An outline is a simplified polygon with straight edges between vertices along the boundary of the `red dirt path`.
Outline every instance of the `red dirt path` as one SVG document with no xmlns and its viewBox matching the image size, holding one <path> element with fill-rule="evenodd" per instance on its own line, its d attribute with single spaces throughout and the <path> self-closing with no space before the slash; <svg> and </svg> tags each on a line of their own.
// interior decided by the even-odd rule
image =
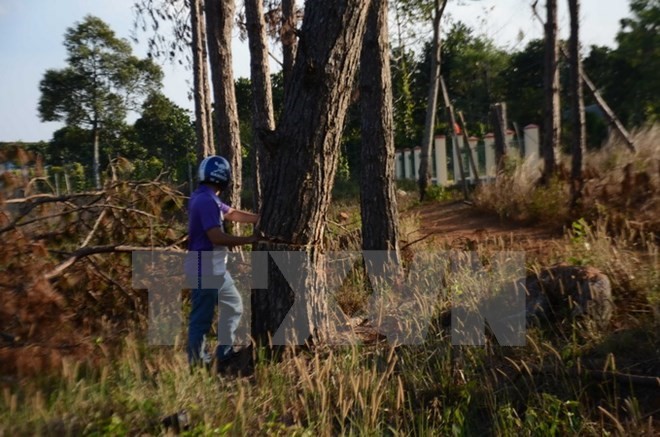
<svg viewBox="0 0 660 437">
<path fill-rule="evenodd" d="M 433 238 L 434 243 L 446 248 L 465 249 L 471 249 L 477 245 L 494 245 L 510 250 L 524 250 L 538 255 L 550 253 L 562 240 L 562 232 L 544 227 L 507 222 L 495 215 L 482 212 L 469 204 L 459 201 L 448 203 L 432 203 L 421 205 L 410 210 L 406 213 L 418 215 L 420 223 L 419 235 L 407 237 L 409 241 L 403 244 L 409 244 L 424 237 Z"/>
</svg>

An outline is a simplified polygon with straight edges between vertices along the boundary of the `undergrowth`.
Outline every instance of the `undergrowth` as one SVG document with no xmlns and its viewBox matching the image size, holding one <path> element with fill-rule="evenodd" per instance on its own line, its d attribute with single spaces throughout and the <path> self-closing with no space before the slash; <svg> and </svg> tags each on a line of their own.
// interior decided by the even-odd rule
<svg viewBox="0 0 660 437">
<path fill-rule="evenodd" d="M 598 151 L 588 153 L 585 159 L 583 196 L 576 207 L 570 208 L 570 157 L 563 155 L 559 163 L 559 172 L 545 184 L 541 183 L 542 162 L 538 160 L 527 160 L 520 165 L 508 167 L 492 184 L 484 184 L 477 189 L 474 198 L 477 207 L 483 210 L 497 213 L 500 217 L 510 220 L 562 228 L 583 217 L 592 221 L 605 218 L 614 228 L 627 222 L 643 230 L 658 233 L 660 227 L 660 126 L 656 125 L 634 133 L 635 152 L 628 151 L 619 140 L 614 137 Z"/>
<path fill-rule="evenodd" d="M 578 319 L 527 328 L 521 346 L 505 346 L 488 326 L 482 334 L 483 345 L 456 345 L 447 315 L 459 297 L 465 306 L 476 304 L 465 296 L 496 296 L 490 259 L 508 250 L 506 242 L 476 243 L 470 251 L 452 254 L 470 261 L 453 265 L 449 256 L 433 254 L 438 249 L 430 239 L 421 240 L 404 253 L 405 266 L 414 266 L 418 257 L 437 256 L 418 270 L 413 294 L 398 294 L 387 289 L 373 308 L 374 286 L 357 263 L 334 298 L 354 322 L 345 334 L 352 340 L 343 346 L 314 345 L 287 349 L 274 357 L 262 349 L 255 349 L 255 373 L 249 377 L 219 377 L 202 369 L 191 371 L 186 361 L 183 329 L 175 346 L 149 346 L 145 334 L 146 306 L 144 294 L 130 287 L 130 260 L 126 254 L 94 253 L 57 272 L 80 247 L 100 247 L 114 244 L 176 248 L 183 231 L 180 226 L 180 195 L 161 184 L 114 181 L 94 197 L 61 202 L 32 191 L 5 197 L 0 225 L 3 250 L 0 267 L 0 332 L 0 435 L 89 435 L 163 434 L 177 430 L 164 420 L 171 416 L 185 417 L 178 430 L 185 435 L 585 435 L 656 435 L 660 425 L 656 378 L 660 373 L 660 278 L 657 235 L 647 227 L 609 215 L 571 217 L 564 239 L 552 252 L 552 261 L 595 266 L 610 277 L 616 306 L 614 319 L 604 330 Z M 332 250 L 359 250 L 359 206 L 342 200 L 328 219 L 328 247 Z M 423 235 L 417 214 L 405 214 L 400 224 L 402 242 L 413 242 Z M 422 333 L 422 338 L 405 346 L 386 337 L 393 330 Z M 548 260 L 528 258 L 522 266 L 522 275 L 539 267 Z M 536 201 L 539 211 L 546 211 L 544 197 L 556 195 L 543 190 Z M 503 280 L 516 279 L 516 270 Z M 43 274 L 58 273 L 49 280 Z"/>
</svg>

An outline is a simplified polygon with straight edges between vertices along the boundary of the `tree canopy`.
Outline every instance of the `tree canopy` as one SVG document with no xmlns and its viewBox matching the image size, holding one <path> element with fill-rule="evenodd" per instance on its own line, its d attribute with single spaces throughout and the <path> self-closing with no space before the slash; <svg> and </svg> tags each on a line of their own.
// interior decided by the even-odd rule
<svg viewBox="0 0 660 437">
<path fill-rule="evenodd" d="M 42 121 L 64 121 L 67 126 L 91 130 L 94 146 L 94 175 L 99 186 L 99 137 L 101 132 L 109 126 L 121 124 L 129 111 L 138 107 L 141 98 L 159 87 L 162 79 L 162 70 L 149 59 L 140 59 L 132 54 L 132 49 L 127 41 L 116 37 L 111 28 L 99 18 L 87 15 L 83 21 L 70 28 L 66 31 L 64 43 L 67 53 L 67 67 L 58 70 L 52 69 L 47 70 L 40 84 L 41 97 L 38 108 Z"/>
<path fill-rule="evenodd" d="M 592 47 L 589 55 L 585 61 L 585 68 L 593 77 L 595 82 L 603 91 L 604 96 L 624 122 L 629 125 L 637 125 L 660 120 L 660 104 L 657 97 L 660 93 L 660 34 L 660 2 L 656 0 L 630 0 L 630 7 L 632 16 L 621 20 L 621 27 L 616 39 L 618 46 L 614 49 L 603 47 Z"/>
</svg>

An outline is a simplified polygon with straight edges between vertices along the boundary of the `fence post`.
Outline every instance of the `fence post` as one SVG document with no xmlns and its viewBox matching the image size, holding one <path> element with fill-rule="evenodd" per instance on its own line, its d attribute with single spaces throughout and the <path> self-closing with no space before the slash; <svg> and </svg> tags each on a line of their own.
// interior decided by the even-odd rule
<svg viewBox="0 0 660 437">
<path fill-rule="evenodd" d="M 395 179 L 398 180 L 403 179 L 402 155 L 402 152 L 396 150 L 395 155 Z"/>
<path fill-rule="evenodd" d="M 444 135 L 439 135 L 434 138 L 435 145 L 435 149 L 434 151 L 436 159 L 436 179 L 439 186 L 444 186 L 448 185 L 447 165 L 447 161 L 446 138 Z"/>
<path fill-rule="evenodd" d="M 491 178 L 496 176 L 497 172 L 497 166 L 495 158 L 494 139 L 494 134 L 488 133 L 484 138 L 485 153 L 486 163 L 486 174 L 487 178 Z"/>
<path fill-rule="evenodd" d="M 60 196 L 60 181 L 59 174 L 58 172 L 54 172 L 54 177 L 56 196 Z"/>
<path fill-rule="evenodd" d="M 463 136 L 465 146 L 467 150 L 467 155 L 471 170 L 474 176 L 473 180 L 476 186 L 480 183 L 478 169 L 476 165 L 470 141 L 470 138 L 462 111 L 458 111 L 457 113 L 460 126 Z"/>
<path fill-rule="evenodd" d="M 415 180 L 419 180 L 419 175 L 421 160 L 421 148 L 422 147 L 418 146 L 413 149 L 414 160 L 414 178 Z"/>
<path fill-rule="evenodd" d="M 406 179 L 412 179 L 413 177 L 413 166 L 411 160 L 411 151 L 409 148 L 405 148 L 403 153 L 404 155 L 404 174 Z"/>
</svg>

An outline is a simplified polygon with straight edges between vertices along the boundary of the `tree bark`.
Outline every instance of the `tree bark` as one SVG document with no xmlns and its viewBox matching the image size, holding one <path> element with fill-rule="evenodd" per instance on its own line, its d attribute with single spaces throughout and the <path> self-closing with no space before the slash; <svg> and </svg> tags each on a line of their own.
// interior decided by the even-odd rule
<svg viewBox="0 0 660 437">
<path fill-rule="evenodd" d="M 95 118 L 92 125 L 93 145 L 93 176 L 96 190 L 101 188 L 100 167 L 100 135 L 98 123 L 97 119 Z"/>
<path fill-rule="evenodd" d="M 398 101 L 400 102 L 395 109 L 397 116 L 395 121 L 398 130 L 403 132 L 405 138 L 413 138 L 415 134 L 413 111 L 414 106 L 411 89 L 412 85 L 411 80 L 412 73 L 410 71 L 407 60 L 407 51 L 402 29 L 402 19 L 400 11 L 400 1 L 393 1 L 394 17 L 396 25 L 397 45 L 398 56 L 393 59 L 398 69 L 398 75 L 401 80 L 397 83 L 393 83 L 393 87 L 398 87 L 399 93 Z M 397 146 L 401 147 L 401 143 Z"/>
<path fill-rule="evenodd" d="M 209 34 L 208 42 L 211 65 L 215 110 L 215 116 L 218 145 L 218 152 L 228 160 L 232 169 L 232 182 L 222 197 L 233 207 L 239 209 L 242 184 L 242 161 L 239 124 L 233 75 L 233 68 L 231 44 L 235 5 L 234 0 L 205 0 L 206 23 Z"/>
<path fill-rule="evenodd" d="M 192 39 L 193 65 L 195 111 L 197 139 L 197 158 L 198 162 L 202 160 L 206 157 L 214 153 L 213 139 L 213 130 L 211 121 L 211 111 L 210 94 L 207 70 L 207 61 L 206 34 L 201 0 L 189 0 L 190 4 Z"/>
<path fill-rule="evenodd" d="M 547 16 L 545 26 L 545 51 L 544 84 L 545 103 L 544 110 L 544 127 L 542 148 L 544 161 L 543 182 L 548 183 L 555 172 L 556 164 L 556 152 L 560 143 L 561 126 L 560 105 L 559 59 L 557 4 L 557 0 L 547 0 L 546 9 Z"/>
<path fill-rule="evenodd" d="M 440 26 L 447 0 L 434 0 L 433 36 L 430 80 L 425 125 L 422 141 L 420 157 L 419 178 L 418 182 L 420 193 L 420 199 L 424 200 L 427 189 L 431 181 L 431 165 L 430 154 L 433 141 L 438 98 L 438 92 L 440 88 L 441 60 L 441 33 Z"/>
<path fill-rule="evenodd" d="M 497 168 L 497 172 L 499 173 L 503 172 L 505 168 L 507 149 L 506 139 L 507 129 L 507 119 L 506 104 L 502 102 L 491 105 L 491 116 L 495 137 L 495 142 L 494 146 L 495 150 L 495 157 Z"/>
<path fill-rule="evenodd" d="M 262 342 L 272 335 L 273 342 L 279 344 L 298 344 L 312 335 L 324 339 L 330 333 L 329 293 L 326 288 L 321 254 L 326 215 L 328 210 L 333 182 L 340 153 L 340 146 L 344 123 L 360 53 L 369 1 L 357 0 L 313 1 L 307 0 L 298 50 L 289 88 L 285 90 L 283 113 L 276 132 L 264 133 L 264 142 L 271 152 L 269 172 L 265 183 L 260 228 L 264 233 L 282 243 L 268 245 L 269 250 L 289 251 L 281 255 L 292 259 L 301 254 L 308 262 L 295 270 L 295 288 L 290 284 L 271 259 L 269 266 L 268 290 L 253 292 L 253 337 Z"/>
<path fill-rule="evenodd" d="M 458 110 L 457 114 L 459 126 L 462 132 L 463 137 L 467 150 L 469 164 L 475 177 L 474 182 L 475 186 L 481 185 L 480 184 L 479 170 L 477 164 L 474 159 L 470 145 L 470 137 L 464 117 L 463 113 Z"/>
<path fill-rule="evenodd" d="M 604 99 L 596 87 L 583 69 L 582 72 L 582 79 L 584 84 L 593 96 L 596 103 L 605 115 L 608 121 L 615 129 L 619 134 L 631 152 L 635 153 L 635 146 L 630 134 Z M 539 0 L 536 0 L 533 6 L 534 15 L 542 24 L 543 22 L 542 18 L 536 13 L 535 7 L 538 1 Z M 566 47 L 560 47 L 560 53 L 567 59 L 570 57 L 565 48 Z"/>
<path fill-rule="evenodd" d="M 258 133 L 264 130 L 271 131 L 275 128 L 273 111 L 272 90 L 268 59 L 268 50 L 265 20 L 262 0 L 245 0 L 246 21 L 250 55 L 250 63 L 253 104 L 253 115 L 252 120 L 253 138 L 251 150 L 252 156 L 254 184 L 253 182 L 255 211 L 260 211 L 262 200 L 262 181 L 265 177 L 265 172 L 268 167 L 263 142 Z"/>
<path fill-rule="evenodd" d="M 362 249 L 367 250 L 392 250 L 394 261 L 399 261 L 398 226 L 398 213 L 394 183 L 394 143 L 392 89 L 390 63 L 390 54 L 387 22 L 388 0 L 372 0 L 368 16 L 360 63 L 361 133 L 362 138 L 360 191 L 362 226 Z"/>
<path fill-rule="evenodd" d="M 455 181 L 458 186 L 458 177 L 460 176 L 462 190 L 464 198 L 467 202 L 469 196 L 468 189 L 468 184 L 464 168 L 464 164 L 462 156 L 462 151 L 459 144 L 458 136 L 456 130 L 456 121 L 453 107 L 451 103 L 446 85 L 443 77 L 440 75 L 440 83 L 445 107 L 446 119 L 448 122 L 448 127 L 447 138 L 451 139 L 452 146 L 454 150 L 459 170 L 459 175 L 454 175 Z"/>
<path fill-rule="evenodd" d="M 287 87 L 292 71 L 295 60 L 298 42 L 296 33 L 297 19 L 295 0 L 282 0 L 282 23 L 280 39 L 282 44 L 283 60 L 282 65 L 282 69 L 284 77 L 284 86 Z"/>
<path fill-rule="evenodd" d="M 586 129 L 584 99 L 583 95 L 582 68 L 582 61 L 580 53 L 579 27 L 579 18 L 580 4 L 579 0 L 569 0 L 571 31 L 569 47 L 570 57 L 570 71 L 572 119 L 572 155 L 571 188 L 572 206 L 576 207 L 582 195 L 583 181 L 582 175 L 583 167 L 583 158 L 586 147 Z"/>
</svg>

